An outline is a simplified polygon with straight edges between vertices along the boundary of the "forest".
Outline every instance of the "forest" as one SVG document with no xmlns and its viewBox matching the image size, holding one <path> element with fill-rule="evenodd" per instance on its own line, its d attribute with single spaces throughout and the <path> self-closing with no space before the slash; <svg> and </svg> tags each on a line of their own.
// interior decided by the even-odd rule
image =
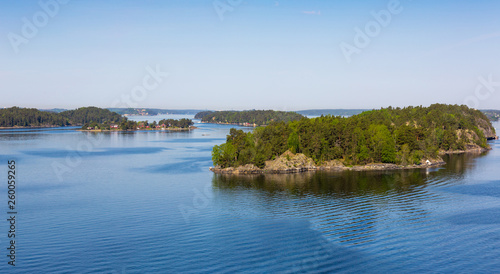
<svg viewBox="0 0 500 274">
<path fill-rule="evenodd" d="M 299 120 L 305 116 L 294 112 L 290 112 L 269 110 L 249 110 L 247 111 L 218 111 L 214 112 L 208 111 L 196 114 L 195 118 L 199 119 L 203 122 L 214 123 L 245 124 L 253 125 L 253 124 L 261 126 L 270 124 L 272 122 L 286 122 Z"/>
<path fill-rule="evenodd" d="M 194 117 L 194 119 L 202 119 L 203 117 L 208 115 L 214 113 L 214 111 L 201 111 L 203 112 L 198 112 Z"/>
<path fill-rule="evenodd" d="M 68 122 L 72 125 L 80 125 L 91 122 L 104 123 L 104 122 L 113 123 L 118 123 L 125 119 L 124 117 L 117 113 L 109 111 L 110 110 L 94 107 L 84 107 L 73 110 L 69 110 L 61 112 L 58 114 L 68 119 Z"/>
<path fill-rule="evenodd" d="M 360 114 L 346 118 L 338 116 L 323 116 L 311 119 L 303 118 L 297 121 L 283 122 L 273 122 L 265 127 L 259 127 L 248 133 L 233 128 L 223 144 L 214 146 L 212 153 L 213 164 L 222 168 L 253 164 L 261 168 L 265 166 L 265 161 L 274 159 L 288 150 L 294 153 L 302 153 L 313 159 L 317 165 L 332 160 L 339 160 L 348 165 L 361 165 L 371 163 L 393 163 L 402 165 L 419 164 L 423 158 L 434 158 L 442 151 L 465 150 L 471 146 L 488 148 L 485 132 L 495 134 L 494 129 L 486 116 L 478 110 L 471 109 L 466 106 L 435 104 L 427 107 L 386 108 L 364 112 Z"/>
<path fill-rule="evenodd" d="M 81 125 L 85 123 L 94 122 L 100 123 L 107 122 L 121 122 L 124 118 L 118 114 L 105 109 L 94 107 L 84 107 L 73 110 L 64 111 L 59 113 L 38 110 L 33 108 L 26 108 L 12 107 L 10 108 L 0 109 L 0 127 L 34 127 L 57 126 L 70 126 Z"/>
</svg>

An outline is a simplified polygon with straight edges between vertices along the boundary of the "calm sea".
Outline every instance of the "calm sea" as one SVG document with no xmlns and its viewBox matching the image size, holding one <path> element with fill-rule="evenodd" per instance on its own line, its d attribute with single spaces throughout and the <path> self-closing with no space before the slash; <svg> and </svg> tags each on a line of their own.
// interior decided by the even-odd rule
<svg viewBox="0 0 500 274">
<path fill-rule="evenodd" d="M 447 165 L 439 169 L 375 172 L 322 172 L 290 175 L 241 177 L 215 175 L 209 171 L 212 146 L 224 142 L 231 126 L 196 124 L 199 128 L 190 132 L 124 132 L 100 133 L 80 132 L 65 128 L 0 131 L 0 170 L 3 180 L 0 186 L 0 213 L 4 217 L 0 224 L 0 273 L 136 273 L 335 272 L 406 273 L 423 272 L 446 273 L 491 273 L 500 271 L 500 141 L 491 142 L 493 150 L 481 155 L 458 155 L 445 158 Z M 16 160 L 16 182 L 15 267 L 8 265 L 8 244 L 7 160 Z M 130 117 L 150 121 L 179 116 Z"/>
</svg>

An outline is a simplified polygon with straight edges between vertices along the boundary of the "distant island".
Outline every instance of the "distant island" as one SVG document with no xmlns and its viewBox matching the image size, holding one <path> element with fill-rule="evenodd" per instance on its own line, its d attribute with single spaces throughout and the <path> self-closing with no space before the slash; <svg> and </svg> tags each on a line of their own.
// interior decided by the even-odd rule
<svg viewBox="0 0 500 274">
<path fill-rule="evenodd" d="M 11 107 L 13 108 L 0 109 L 0 128 L 18 128 L 49 127 L 81 126 L 81 130 L 103 131 L 108 130 L 169 130 L 189 130 L 194 128 L 192 119 L 182 119 L 178 120 L 170 119 L 164 119 L 158 122 L 154 122 L 150 123 L 146 121 L 137 122 L 129 120 L 118 113 L 105 109 L 94 107 L 84 107 L 73 110 L 65 110 L 60 112 L 42 111 L 32 108 L 27 108 Z"/>
<path fill-rule="evenodd" d="M 119 114 L 108 110 L 95 107 L 84 107 L 73 110 L 66 110 L 58 113 L 56 112 L 43 111 L 33 108 L 26 108 L 12 107 L 10 108 L 0 109 L 0 128 L 9 128 L 50 127 L 80 126 L 86 123 L 94 122 L 98 123 L 102 123 L 106 122 L 111 123 L 119 123 L 126 119 Z"/>
<path fill-rule="evenodd" d="M 200 112 L 204 110 L 190 109 L 169 109 L 147 108 L 104 108 L 106 109 L 124 116 L 153 116 L 165 114 L 193 115 Z M 40 111 L 59 113 L 66 111 L 69 109 L 55 108 L 50 109 L 40 109 Z"/>
<path fill-rule="evenodd" d="M 225 143 L 213 147 L 212 158 L 215 167 L 210 169 L 217 173 L 283 173 L 322 169 L 355 169 L 359 170 L 370 169 L 392 169 L 425 167 L 444 164 L 439 155 L 443 154 L 490 150 L 487 140 L 497 138 L 495 130 L 484 113 L 466 106 L 435 104 L 428 107 L 385 108 L 366 112 L 346 118 L 338 116 L 324 116 L 310 119 L 304 118 L 297 121 L 285 122 L 272 122 L 268 126 L 257 128 L 252 133 L 246 133 L 241 130 L 231 129 Z"/>
<path fill-rule="evenodd" d="M 307 116 L 319 116 L 323 115 L 342 116 L 351 116 L 359 114 L 365 111 L 369 111 L 371 109 L 308 109 L 310 110 L 305 110 L 295 111 L 298 113 Z"/>
<path fill-rule="evenodd" d="M 82 126 L 81 130 L 88 131 L 118 131 L 141 130 L 168 130 L 181 131 L 194 129 L 197 127 L 193 127 L 194 123 L 191 119 L 187 119 L 183 118 L 178 120 L 172 119 L 164 119 L 157 122 L 155 121 L 151 123 L 147 121 L 140 121 L 138 122 L 125 119 L 120 123 L 110 123 L 106 122 L 102 123 L 98 123 L 94 122 L 88 123 Z"/>
<path fill-rule="evenodd" d="M 112 111 L 125 116 L 132 116 L 130 115 L 139 116 L 153 116 L 165 114 L 176 114 L 193 115 L 202 111 L 204 110 L 188 109 L 168 109 L 146 108 L 108 108 L 108 110 Z"/>
<path fill-rule="evenodd" d="M 492 121 L 498 121 L 500 117 L 500 110 L 480 110 Z"/>
<path fill-rule="evenodd" d="M 269 110 L 249 110 L 245 111 L 207 111 L 201 112 L 195 115 L 195 119 L 201 119 L 201 121 L 206 123 L 229 124 L 245 126 L 261 126 L 270 124 L 272 122 L 285 122 L 296 121 L 306 117 L 302 115 L 294 112 L 290 112 Z"/>
</svg>

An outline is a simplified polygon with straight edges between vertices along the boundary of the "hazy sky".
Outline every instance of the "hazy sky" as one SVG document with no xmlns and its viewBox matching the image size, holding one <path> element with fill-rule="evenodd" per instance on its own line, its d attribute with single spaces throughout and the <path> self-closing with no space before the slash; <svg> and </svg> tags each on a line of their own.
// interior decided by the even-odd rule
<svg viewBox="0 0 500 274">
<path fill-rule="evenodd" d="M 0 108 L 13 106 L 45 108 L 74 108 L 82 106 L 224 109 L 262 109 L 293 110 L 317 108 L 376 108 L 389 106 L 426 105 L 434 103 L 468 104 L 478 108 L 500 108 L 500 1 L 408 1 L 301 1 L 241 0 L 199 1 L 180 0 L 116 1 L 45 0 L 37 1 L 13 1 L 1 0 L 0 5 Z"/>
</svg>

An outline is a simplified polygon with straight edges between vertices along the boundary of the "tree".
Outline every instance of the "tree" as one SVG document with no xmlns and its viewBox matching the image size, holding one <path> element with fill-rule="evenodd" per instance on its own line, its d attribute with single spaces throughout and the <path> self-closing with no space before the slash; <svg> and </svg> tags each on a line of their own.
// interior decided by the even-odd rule
<svg viewBox="0 0 500 274">
<path fill-rule="evenodd" d="M 428 107 L 389 108 L 364 112 L 358 115 L 347 117 L 322 116 L 314 119 L 303 118 L 299 120 L 287 122 L 270 122 L 268 126 L 255 128 L 253 133 L 245 133 L 241 130 L 231 129 L 225 143 L 233 148 L 225 148 L 217 154 L 229 157 L 216 158 L 218 162 L 223 162 L 228 166 L 236 166 L 252 163 L 260 167 L 264 167 L 265 161 L 273 159 L 288 150 L 297 153 L 302 153 L 311 158 L 318 164 L 322 162 L 337 159 L 341 160 L 348 164 L 363 164 L 374 162 L 410 164 L 417 164 L 425 157 L 436 157 L 439 150 L 452 150 L 463 149 L 468 145 L 487 146 L 484 130 L 494 132 L 494 128 L 484 114 L 476 110 L 470 109 L 465 106 L 456 106 L 435 104 Z M 226 119 L 232 119 L 242 114 L 226 113 Z"/>
</svg>

